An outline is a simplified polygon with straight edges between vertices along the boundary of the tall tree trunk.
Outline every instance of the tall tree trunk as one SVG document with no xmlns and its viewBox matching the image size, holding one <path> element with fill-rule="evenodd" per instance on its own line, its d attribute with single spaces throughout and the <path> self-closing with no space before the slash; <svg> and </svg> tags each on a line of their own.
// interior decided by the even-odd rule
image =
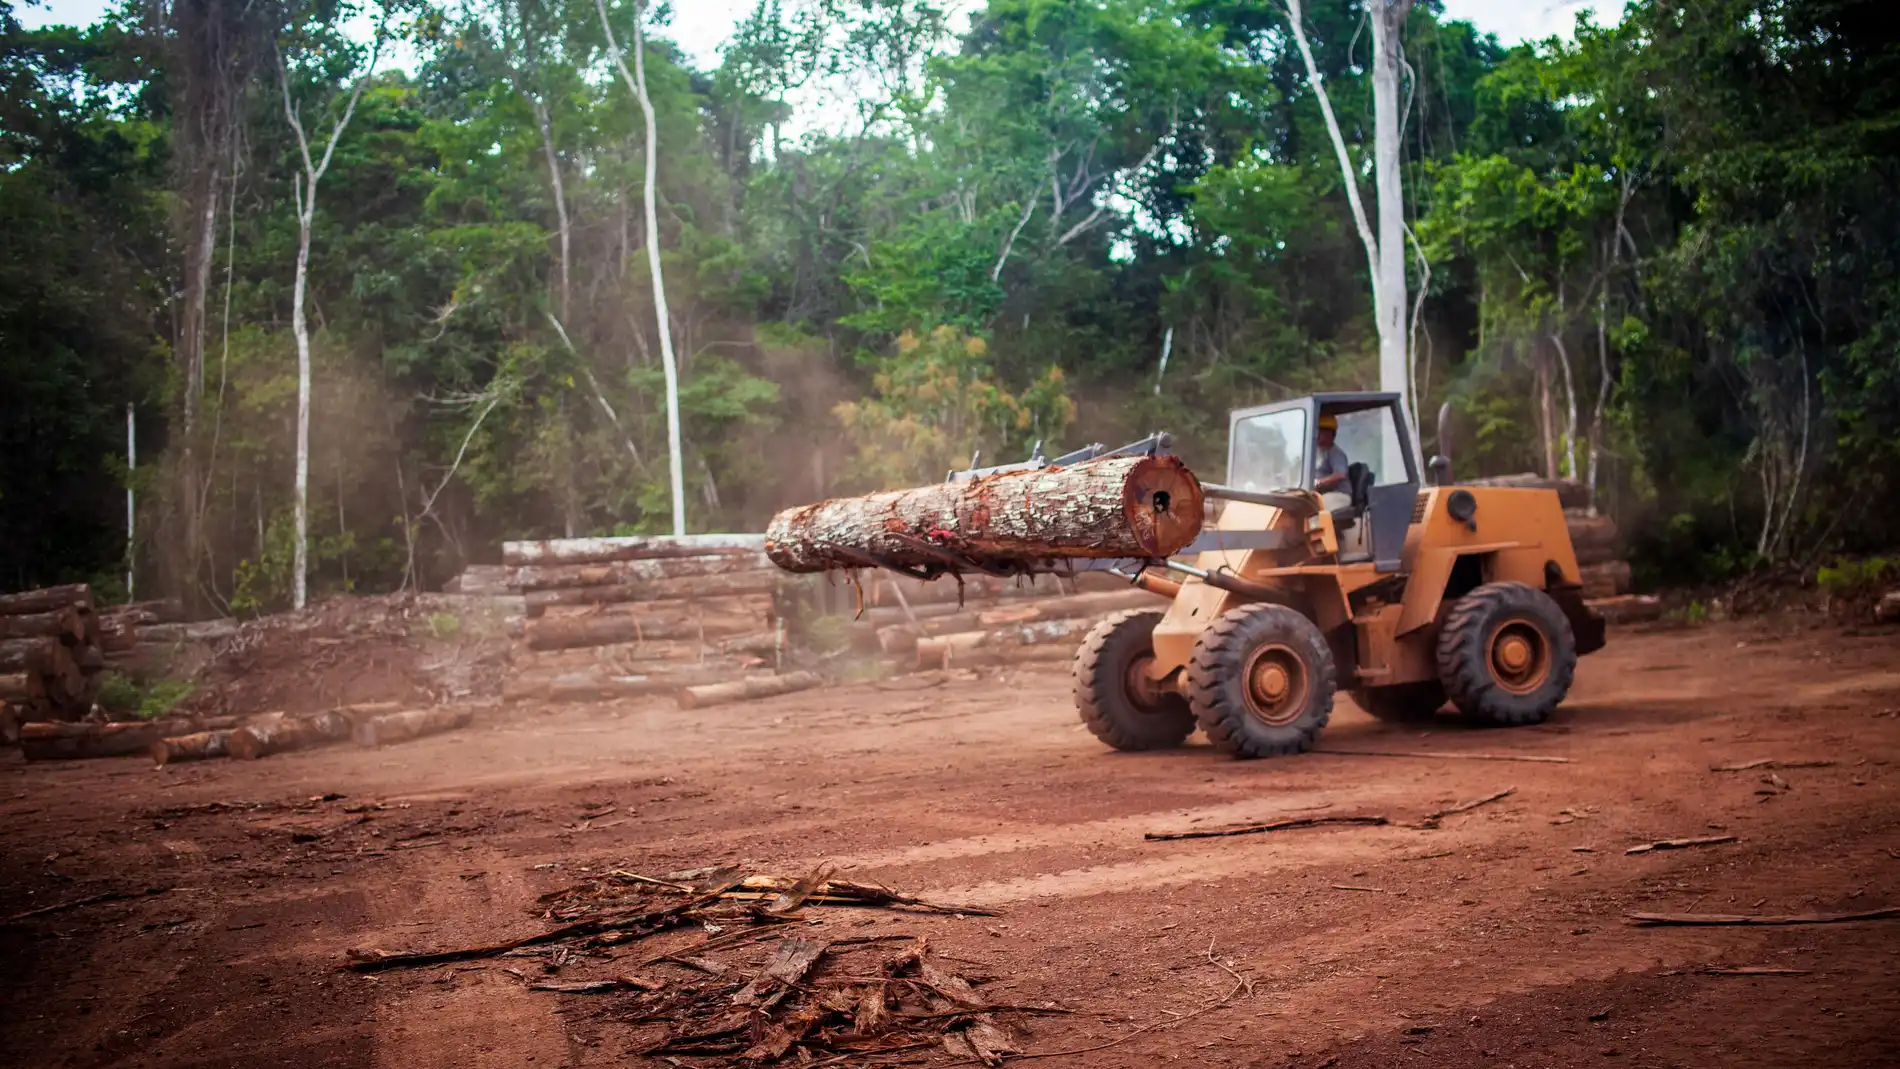
<svg viewBox="0 0 1900 1069">
<path fill-rule="evenodd" d="M 552 134 L 550 113 L 544 101 L 531 95 L 531 102 L 540 132 L 551 181 L 551 187 L 556 209 L 560 251 L 558 308 L 563 322 L 569 318 L 570 270 L 571 256 L 571 228 L 564 190 L 564 181 Z"/>
<path fill-rule="evenodd" d="M 200 470 L 197 442 L 203 393 L 205 341 L 209 283 L 215 254 L 216 222 L 222 182 L 222 157 L 212 151 L 208 138 L 203 147 L 209 157 L 200 181 L 193 183 L 192 230 L 187 248 L 185 301 L 178 342 L 184 376 L 180 471 L 180 507 L 183 512 L 185 569 L 179 594 L 194 601 L 203 544 L 202 532 L 201 483 L 206 476 Z"/>
<path fill-rule="evenodd" d="M 1612 380 L 1607 343 L 1607 297 L 1608 287 L 1607 282 L 1598 295 L 1597 335 L 1599 358 L 1599 384 L 1592 414 L 1586 476 L 1587 507 L 1592 514 L 1596 514 L 1599 471 L 1605 409 L 1612 384 Z"/>
<path fill-rule="evenodd" d="M 657 167 L 657 123 L 644 76 L 643 10 L 636 1 L 634 24 L 634 71 L 630 74 L 613 34 L 603 0 L 596 0 L 597 11 L 620 74 L 640 103 L 645 124 L 644 234 L 650 269 L 666 392 L 672 532 L 676 537 L 685 535 L 683 466 L 678 393 L 678 371 L 674 353 L 662 271 L 656 201 Z"/>
<path fill-rule="evenodd" d="M 1376 308 L 1380 346 L 1380 389 L 1399 393 L 1413 428 L 1418 422 L 1411 401 L 1411 355 L 1408 343 L 1405 254 L 1405 213 L 1401 169 L 1399 85 L 1402 35 L 1412 0 L 1372 0 L 1370 15 L 1373 57 L 1375 157 L 1378 227 Z"/>
<path fill-rule="evenodd" d="M 1416 419 L 1412 409 L 1406 301 L 1404 201 L 1400 170 L 1399 79 L 1402 31 L 1413 0 L 1370 0 L 1374 53 L 1374 108 L 1375 190 L 1377 197 L 1378 231 L 1375 236 L 1361 200 L 1357 174 L 1304 29 L 1302 0 L 1286 0 L 1292 31 L 1336 154 L 1357 231 L 1366 249 L 1380 349 L 1380 390 L 1399 394 L 1416 444 Z"/>
<path fill-rule="evenodd" d="M 362 94 L 374 72 L 384 38 L 387 16 L 386 11 L 376 26 L 375 39 L 367 68 L 353 87 L 346 108 L 331 131 L 321 160 L 313 159 L 298 107 L 292 101 L 287 68 L 280 54 L 278 65 L 285 115 L 300 148 L 301 168 L 294 185 L 300 232 L 294 282 L 292 327 L 298 350 L 298 414 L 295 475 L 292 597 L 293 607 L 300 610 L 307 605 L 309 429 L 311 390 L 310 342 L 305 312 L 310 244 L 318 184 L 330 164 L 338 141 L 348 126 Z"/>
</svg>

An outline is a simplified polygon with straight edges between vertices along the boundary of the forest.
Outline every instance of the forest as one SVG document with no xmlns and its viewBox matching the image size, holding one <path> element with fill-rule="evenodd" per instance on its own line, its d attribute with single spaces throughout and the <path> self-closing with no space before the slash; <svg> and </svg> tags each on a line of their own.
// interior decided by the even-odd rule
<svg viewBox="0 0 1900 1069">
<path fill-rule="evenodd" d="M 1425 0 L 989 0 L 963 28 L 925 0 L 760 0 L 705 70 L 669 40 L 672 7 L 635 0 L 128 0 L 95 26 L 24 29 L 16 0 L 0 3 L 0 590 L 87 579 L 104 595 L 180 596 L 207 613 L 259 614 L 341 592 L 431 588 L 512 538 L 672 531 L 667 385 L 676 364 L 681 518 L 688 531 L 759 531 L 775 510 L 824 496 L 936 480 L 952 468 L 1171 430 L 1190 465 L 1219 472 L 1229 409 L 1318 389 L 1377 388 L 1383 357 L 1401 357 L 1424 447 L 1446 446 L 1461 476 L 1528 471 L 1580 479 L 1630 535 L 1642 584 L 1711 583 L 1893 547 L 1900 531 L 1900 42 L 1874 0 L 1633 0 L 1614 24 L 1509 49 Z M 848 87 L 823 118 L 799 110 L 818 85 Z"/>
</svg>

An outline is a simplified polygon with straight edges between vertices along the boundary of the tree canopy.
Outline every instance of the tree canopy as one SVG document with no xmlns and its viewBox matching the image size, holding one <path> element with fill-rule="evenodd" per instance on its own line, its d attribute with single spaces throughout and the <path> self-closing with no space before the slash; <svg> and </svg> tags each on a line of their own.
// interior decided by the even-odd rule
<svg viewBox="0 0 1900 1069">
<path fill-rule="evenodd" d="M 670 43 L 666 5 L 520 0 L 129 3 L 95 26 L 29 30 L 0 2 L 0 585 L 122 576 L 224 611 L 262 612 L 289 600 L 297 361 L 291 322 L 301 159 L 285 96 L 317 144 L 342 114 L 368 51 L 359 27 L 385 24 L 416 62 L 372 76 L 340 136 L 312 217 L 307 306 L 313 368 L 308 579 L 316 593 L 433 585 L 514 537 L 669 530 L 665 404 L 647 244 L 660 249 L 679 385 L 690 529 L 759 530 L 774 510 L 830 494 L 937 479 L 950 466 L 1172 430 L 1189 462 L 1216 472 L 1229 409 L 1311 390 L 1375 386 L 1379 351 L 1367 273 L 1336 157 L 1281 5 L 1221 0 L 990 0 L 959 36 L 925 0 L 760 0 L 706 70 Z M 1403 159 L 1421 413 L 1450 404 L 1460 474 L 1534 470 L 1582 478 L 1631 532 L 1652 580 L 1706 579 L 1900 540 L 1892 493 L 1900 461 L 1900 43 L 1872 0 L 1634 0 L 1615 24 L 1511 48 L 1421 1 L 1403 27 Z M 1372 172 L 1369 0 L 1307 0 L 1303 23 L 1355 165 Z M 657 232 L 643 223 L 645 123 L 610 54 L 601 18 L 627 48 L 639 18 L 657 134 Z M 844 87 L 849 108 L 816 132 L 795 108 L 814 86 Z M 139 493 L 138 540 L 125 542 L 126 487 Z M 126 407 L 138 426 L 138 469 L 126 465 Z"/>
</svg>

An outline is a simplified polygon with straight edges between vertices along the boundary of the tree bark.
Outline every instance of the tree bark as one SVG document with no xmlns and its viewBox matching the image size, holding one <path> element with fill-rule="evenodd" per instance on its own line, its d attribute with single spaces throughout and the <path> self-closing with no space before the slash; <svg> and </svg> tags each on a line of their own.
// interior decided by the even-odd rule
<svg viewBox="0 0 1900 1069">
<path fill-rule="evenodd" d="M 722 638 L 758 631 L 767 625 L 766 612 L 700 612 L 690 607 L 670 612 L 635 615 L 606 615 L 590 617 L 542 617 L 526 621 L 523 632 L 529 650 L 546 651 L 608 646 L 622 643 L 679 639 Z"/>
<path fill-rule="evenodd" d="M 679 579 L 645 580 L 620 584 L 539 591 L 525 596 L 525 615 L 530 618 L 540 617 L 550 607 L 560 605 L 586 605 L 669 600 L 690 597 L 771 593 L 784 578 L 782 571 L 760 569 L 719 575 Z"/>
<path fill-rule="evenodd" d="M 1044 621 L 1031 624 L 921 638 L 917 644 L 917 666 L 922 667 L 948 667 L 960 654 L 979 649 L 1004 649 L 1027 646 L 1053 646 L 1072 653 L 1075 641 L 1095 625 L 1095 618 Z"/>
<path fill-rule="evenodd" d="M 1403 30 L 1413 0 L 1371 0 L 1369 7 L 1373 53 L 1375 165 L 1378 223 L 1378 284 L 1375 297 L 1380 343 L 1380 389 L 1401 394 L 1401 405 L 1416 440 L 1417 415 L 1411 399 L 1411 356 L 1408 345 L 1405 255 L 1405 211 L 1401 170 L 1399 86 Z"/>
<path fill-rule="evenodd" d="M 58 646 L 58 641 L 44 635 L 31 637 L 7 639 L 0 642 L 0 672 L 14 672 L 26 670 L 37 652 L 43 647 L 49 645 Z"/>
<path fill-rule="evenodd" d="M 824 680 L 814 672 L 795 672 L 784 675 L 754 678 L 682 688 L 677 697 L 680 709 L 696 709 L 739 701 L 753 700 L 787 694 L 822 686 Z"/>
<path fill-rule="evenodd" d="M 146 721 L 78 724 L 66 723 L 26 723 L 20 728 L 23 754 L 28 761 L 97 758 L 132 755 L 148 751 L 153 743 L 181 729 L 179 721 Z"/>
<path fill-rule="evenodd" d="M 657 189 L 657 122 L 647 90 L 644 68 L 643 6 L 636 0 L 634 15 L 634 72 L 630 75 L 608 19 L 604 0 L 595 0 L 607 42 L 621 76 L 638 100 L 645 122 L 645 168 L 643 194 L 645 221 L 645 242 L 649 264 L 666 392 L 672 533 L 676 538 L 686 534 L 682 446 L 679 401 L 678 370 L 673 348 L 660 253 L 656 203 Z"/>
<path fill-rule="evenodd" d="M 161 767 L 169 763 L 210 759 L 228 756 L 231 730 L 212 730 L 159 739 L 151 743 L 148 749 L 156 766 Z"/>
<path fill-rule="evenodd" d="M 0 595 L 0 616 L 10 616 L 43 613 L 71 607 L 76 604 L 83 604 L 89 609 L 94 605 L 89 584 L 80 583 L 45 588 L 12 594 Z"/>
<path fill-rule="evenodd" d="M 771 561 L 762 552 L 727 555 L 569 565 L 528 565 L 513 569 L 509 584 L 525 593 L 592 586 L 607 586 L 670 580 L 687 580 L 709 576 L 770 569 Z"/>
<path fill-rule="evenodd" d="M 27 615 L 0 616 L 0 640 L 41 637 L 55 638 L 69 645 L 78 644 L 86 639 L 87 629 L 80 613 L 72 607 Z"/>
<path fill-rule="evenodd" d="M 1581 566 L 1582 596 L 1587 599 L 1609 598 L 1629 593 L 1632 582 L 1632 572 L 1628 562 L 1623 560 L 1611 560 L 1603 563 Z"/>
<path fill-rule="evenodd" d="M 677 539 L 669 537 L 612 537 L 503 542 L 503 562 L 510 567 L 541 565 L 596 564 L 623 561 L 723 555 L 742 555 L 763 550 L 763 537 L 755 534 L 704 534 Z"/>
<path fill-rule="evenodd" d="M 1122 456 L 1037 471 L 1006 472 L 965 481 L 830 501 L 780 512 L 767 527 L 766 549 L 773 562 L 788 572 L 810 572 L 863 567 L 872 562 L 910 566 L 936 566 L 942 562 L 918 542 L 989 563 L 1029 563 L 1059 558 L 1167 557 L 1187 545 L 1199 533 L 1203 519 L 1202 491 L 1196 477 L 1174 456 Z"/>
<path fill-rule="evenodd" d="M 20 671 L 0 674 L 0 701 L 24 707 L 34 695 L 26 672 Z"/>
<path fill-rule="evenodd" d="M 375 747 L 468 726 L 473 720 L 473 709 L 441 707 L 390 713 L 365 719 L 356 724 L 352 733 L 353 739 L 358 746 Z"/>
<path fill-rule="evenodd" d="M 349 738 L 352 726 L 348 717 L 333 710 L 302 718 L 285 717 L 262 723 L 254 722 L 234 731 L 227 742 L 231 756 L 243 760 L 254 760 L 268 755 L 332 743 Z"/>
</svg>

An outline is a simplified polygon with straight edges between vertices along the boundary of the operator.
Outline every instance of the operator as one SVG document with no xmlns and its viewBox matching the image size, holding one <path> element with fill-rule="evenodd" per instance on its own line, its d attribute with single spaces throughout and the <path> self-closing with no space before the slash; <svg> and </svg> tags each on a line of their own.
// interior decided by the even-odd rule
<svg viewBox="0 0 1900 1069">
<path fill-rule="evenodd" d="M 1317 493 L 1339 492 L 1346 480 L 1349 461 L 1344 452 L 1335 445 L 1337 426 L 1337 417 L 1328 414 L 1319 416 L 1316 440 L 1317 445 L 1314 471 L 1316 479 L 1314 488 Z"/>
</svg>

